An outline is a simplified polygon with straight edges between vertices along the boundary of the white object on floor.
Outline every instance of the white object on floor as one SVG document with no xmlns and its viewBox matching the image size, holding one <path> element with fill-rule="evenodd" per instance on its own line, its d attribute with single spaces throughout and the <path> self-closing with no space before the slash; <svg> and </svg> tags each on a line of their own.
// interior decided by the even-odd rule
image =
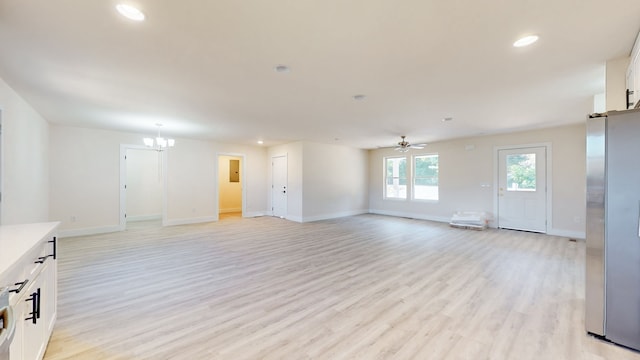
<svg viewBox="0 0 640 360">
<path fill-rule="evenodd" d="M 450 222 L 450 225 L 456 227 L 469 228 L 481 230 L 486 228 L 488 223 L 487 216 L 485 212 L 464 211 L 459 211 L 454 213 Z"/>
</svg>

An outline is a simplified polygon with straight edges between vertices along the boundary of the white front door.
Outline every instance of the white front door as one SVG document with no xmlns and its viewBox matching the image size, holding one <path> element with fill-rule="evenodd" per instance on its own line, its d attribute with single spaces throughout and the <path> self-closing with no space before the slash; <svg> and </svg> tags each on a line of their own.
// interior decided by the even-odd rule
<svg viewBox="0 0 640 360">
<path fill-rule="evenodd" d="M 287 212 L 287 156 L 278 156 L 272 158 L 272 210 L 273 216 L 276 216 L 284 218 Z"/>
<path fill-rule="evenodd" d="M 546 147 L 531 147 L 529 148 L 506 149 L 498 151 L 498 227 L 503 228 L 546 233 L 547 229 L 546 220 L 547 198 L 546 187 Z"/>
</svg>

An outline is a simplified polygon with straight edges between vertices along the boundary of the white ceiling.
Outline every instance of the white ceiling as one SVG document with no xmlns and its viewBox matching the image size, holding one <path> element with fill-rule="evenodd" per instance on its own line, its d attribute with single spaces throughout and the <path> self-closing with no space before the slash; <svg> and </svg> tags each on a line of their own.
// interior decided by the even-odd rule
<svg viewBox="0 0 640 360">
<path fill-rule="evenodd" d="M 0 0 L 0 76 L 49 121 L 55 123 L 154 134 L 156 123 L 164 123 L 163 134 L 251 145 L 264 138 L 265 146 L 299 140 L 350 145 L 363 148 L 392 145 L 404 134 L 412 142 L 429 142 L 456 137 L 512 131 L 582 122 L 592 109 L 593 95 L 604 92 L 604 61 L 628 55 L 640 26 L 640 1 L 634 0 L 295 0 L 121 1 L 138 6 L 148 17 L 142 24 L 123 18 L 115 11 L 116 0 L 72 1 Z M 513 48 L 512 43 L 524 34 L 538 34 L 541 40 L 528 48 Z M 289 65 L 290 73 L 276 73 L 273 68 L 279 64 Z M 354 101 L 354 94 L 367 94 L 365 101 Z M 441 122 L 442 117 L 454 117 L 453 122 Z"/>
</svg>

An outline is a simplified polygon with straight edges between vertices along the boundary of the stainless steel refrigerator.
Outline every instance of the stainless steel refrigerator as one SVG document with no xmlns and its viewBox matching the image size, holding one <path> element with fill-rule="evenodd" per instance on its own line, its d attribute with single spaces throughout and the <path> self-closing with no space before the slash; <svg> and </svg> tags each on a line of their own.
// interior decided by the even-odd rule
<svg viewBox="0 0 640 360">
<path fill-rule="evenodd" d="M 586 312 L 585 323 L 587 331 L 610 341 L 640 351 L 640 109 L 635 110 L 613 111 L 603 114 L 591 115 L 587 122 L 587 137 L 586 142 L 587 162 L 586 296 Z"/>
</svg>

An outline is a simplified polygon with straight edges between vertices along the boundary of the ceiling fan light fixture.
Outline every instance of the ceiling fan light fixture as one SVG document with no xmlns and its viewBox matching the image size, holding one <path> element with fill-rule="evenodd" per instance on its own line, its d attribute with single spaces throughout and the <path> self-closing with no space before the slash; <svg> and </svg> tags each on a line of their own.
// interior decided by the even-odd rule
<svg viewBox="0 0 640 360">
<path fill-rule="evenodd" d="M 393 149 L 400 152 L 407 152 L 411 149 L 423 149 L 427 144 L 424 143 L 420 144 L 412 144 L 407 141 L 406 140 L 406 136 L 401 136 L 401 141 L 397 143 L 396 147 Z"/>
</svg>

